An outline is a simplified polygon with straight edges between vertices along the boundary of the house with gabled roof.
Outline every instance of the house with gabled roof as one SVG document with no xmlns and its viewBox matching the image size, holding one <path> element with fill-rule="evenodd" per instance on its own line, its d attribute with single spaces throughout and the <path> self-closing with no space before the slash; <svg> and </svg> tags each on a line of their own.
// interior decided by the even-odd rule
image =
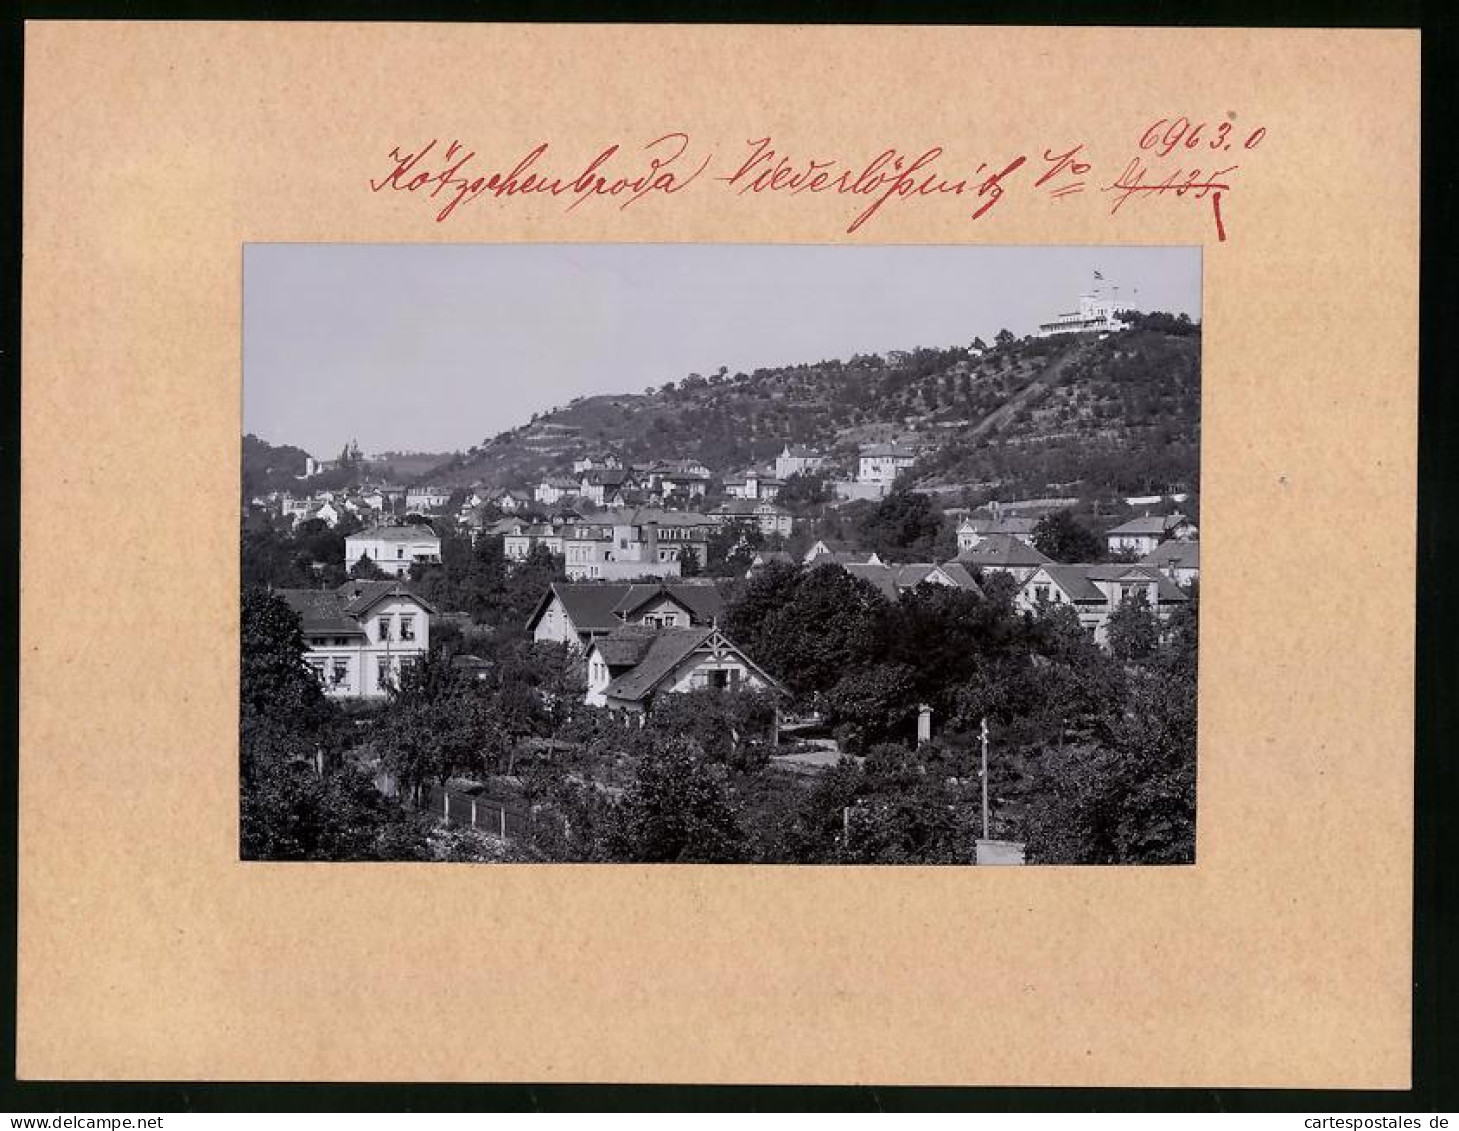
<svg viewBox="0 0 1459 1131">
<path fill-rule="evenodd" d="M 1051 559 L 1035 548 L 1010 534 L 987 535 L 974 549 L 959 553 L 954 560 L 971 573 L 977 571 L 1006 573 L 1012 576 L 1021 584 L 1040 566 L 1050 563 Z"/>
<path fill-rule="evenodd" d="M 824 539 L 814 542 L 802 557 L 802 564 L 809 566 L 823 564 L 884 564 L 875 552 L 863 550 L 853 543 L 839 540 Z"/>
<path fill-rule="evenodd" d="M 803 475 L 813 473 L 820 468 L 824 460 L 822 454 L 814 449 L 804 445 L 793 445 L 787 444 L 776 459 L 774 472 L 778 479 L 784 480 L 793 475 Z"/>
<path fill-rule="evenodd" d="M 333 590 L 282 589 L 273 591 L 300 617 L 301 630 L 307 649 L 303 659 L 329 697 L 344 699 L 378 699 L 388 694 L 404 669 L 429 651 L 430 619 L 437 609 L 408 586 L 395 580 L 350 580 Z"/>
<path fill-rule="evenodd" d="M 579 480 L 578 493 L 581 497 L 589 499 L 598 507 L 622 505 L 627 495 L 638 489 L 638 481 L 632 472 L 621 468 L 584 471 Z"/>
<path fill-rule="evenodd" d="M 753 690 L 784 694 L 782 685 L 752 660 L 717 627 L 659 628 L 629 625 L 591 643 L 587 652 L 588 685 L 584 701 L 591 705 L 640 714 L 649 710 L 658 696 L 704 689 Z"/>
<path fill-rule="evenodd" d="M 1176 513 L 1167 515 L 1147 515 L 1130 520 L 1107 531 L 1106 538 L 1108 549 L 1111 554 L 1132 554 L 1142 556 L 1156 549 L 1161 543 L 1170 539 L 1188 539 L 1196 536 L 1196 529 L 1183 514 Z"/>
<path fill-rule="evenodd" d="M 841 566 L 852 576 L 872 584 L 889 600 L 896 600 L 903 592 L 911 590 L 924 583 L 956 588 L 979 594 L 981 590 L 976 581 L 966 570 L 956 566 L 942 566 L 932 563 L 885 564 L 851 563 Z"/>
<path fill-rule="evenodd" d="M 628 625 L 659 627 L 702 627 L 715 625 L 725 612 L 723 597 L 714 583 L 693 581 L 668 584 L 584 582 L 553 582 L 527 620 L 527 631 L 539 642 L 575 643 L 585 647 L 593 641 Z"/>
<path fill-rule="evenodd" d="M 1199 580 L 1199 541 L 1192 539 L 1188 540 L 1172 539 L 1162 543 L 1139 560 L 1139 564 L 1156 568 L 1178 585 L 1187 587 Z"/>
<path fill-rule="evenodd" d="M 789 552 L 782 550 L 762 550 L 755 553 L 746 572 L 746 577 L 751 578 L 761 571 L 773 564 L 798 567 L 800 563 Z"/>
<path fill-rule="evenodd" d="M 956 531 L 959 551 L 964 552 L 976 549 L 984 539 L 996 534 L 1006 534 L 1030 545 L 1037 520 L 1032 518 L 1015 516 L 968 516 L 959 523 Z"/>
<path fill-rule="evenodd" d="M 1162 621 L 1190 600 L 1173 581 L 1153 567 L 1127 564 L 1070 564 L 1048 563 L 1035 570 L 1021 586 L 1015 598 L 1016 606 L 1031 613 L 1046 605 L 1066 604 L 1073 608 L 1081 623 L 1101 646 L 1107 646 L 1109 617 L 1126 601 L 1143 601 Z"/>
</svg>

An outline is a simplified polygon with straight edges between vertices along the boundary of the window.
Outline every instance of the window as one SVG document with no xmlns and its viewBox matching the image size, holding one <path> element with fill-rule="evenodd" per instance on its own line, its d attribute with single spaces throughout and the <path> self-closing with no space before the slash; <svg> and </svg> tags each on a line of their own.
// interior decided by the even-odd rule
<svg viewBox="0 0 1459 1131">
<path fill-rule="evenodd" d="M 397 547 L 397 559 L 404 559 L 404 547 Z"/>
<path fill-rule="evenodd" d="M 412 641 L 415 639 L 414 616 L 407 614 L 402 614 L 400 620 L 400 639 L 403 641 Z"/>
<path fill-rule="evenodd" d="M 1036 602 L 1042 603 L 1049 601 L 1049 586 L 1044 584 L 1034 585 L 1034 593 Z"/>
<path fill-rule="evenodd" d="M 325 664 L 324 659 L 312 659 L 307 661 L 309 667 L 315 679 L 323 685 L 324 680 Z"/>
<path fill-rule="evenodd" d="M 388 614 L 379 617 L 377 622 L 378 630 L 378 638 L 382 643 L 392 639 L 391 630 L 391 619 Z"/>
<path fill-rule="evenodd" d="M 333 686 L 338 687 L 347 681 L 348 677 L 348 660 L 341 658 L 336 658 L 333 662 L 331 678 Z"/>
</svg>

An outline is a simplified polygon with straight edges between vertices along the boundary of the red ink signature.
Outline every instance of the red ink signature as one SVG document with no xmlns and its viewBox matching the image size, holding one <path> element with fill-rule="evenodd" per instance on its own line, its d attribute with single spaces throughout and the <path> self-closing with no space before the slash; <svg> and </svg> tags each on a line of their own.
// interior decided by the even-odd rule
<svg viewBox="0 0 1459 1131">
<path fill-rule="evenodd" d="M 484 195 L 499 199 L 528 194 L 572 195 L 569 212 L 594 196 L 624 197 L 619 206 L 622 210 L 651 193 L 676 194 L 693 182 L 706 168 L 712 153 L 691 171 L 670 168 L 680 161 L 689 146 L 689 137 L 682 133 L 667 133 L 643 147 L 648 155 L 647 168 L 631 169 L 629 174 L 614 175 L 607 169 L 621 152 L 618 143 L 606 147 L 574 176 L 555 175 L 538 167 L 550 150 L 548 142 L 539 143 L 510 169 L 471 176 L 464 170 L 476 158 L 475 150 L 465 150 L 459 141 L 452 141 L 442 154 L 443 163 L 437 168 L 426 162 L 440 144 L 435 138 L 414 152 L 403 153 L 399 147 L 392 150 L 389 158 L 395 164 L 387 176 L 368 182 L 375 193 L 388 189 L 413 193 L 428 189 L 427 198 L 435 199 L 445 190 L 448 199 L 435 216 L 437 223 L 446 220 L 458 206 Z"/>
<path fill-rule="evenodd" d="M 1032 183 L 1018 175 L 1031 158 L 1021 153 L 996 162 L 961 163 L 940 144 L 918 150 L 887 146 L 868 159 L 794 155 L 780 150 L 769 135 L 748 141 L 738 163 L 711 179 L 742 196 L 821 194 L 859 198 L 860 208 L 843 231 L 855 235 L 891 202 L 966 195 L 976 200 L 967 217 L 979 221 L 1018 185 L 1060 201 L 1083 193 L 1096 178 L 1095 161 L 1082 142 L 1037 150 Z M 391 149 L 389 170 L 368 182 L 373 192 L 402 192 L 440 203 L 433 218 L 442 223 L 461 205 L 485 197 L 500 201 L 521 196 L 567 198 L 567 212 L 597 198 L 613 198 L 623 210 L 651 195 L 673 196 L 699 180 L 716 156 L 711 150 L 695 163 L 688 133 L 674 130 L 635 150 L 610 143 L 584 163 L 570 163 L 542 140 L 509 167 L 487 167 L 476 151 L 455 140 L 444 146 L 435 138 L 414 150 Z M 1138 152 L 1100 192 L 1111 194 L 1111 216 L 1132 200 L 1209 199 L 1219 242 L 1228 239 L 1223 204 L 1229 204 L 1240 164 L 1207 169 L 1197 158 L 1204 154 L 1213 165 L 1222 158 L 1211 155 L 1256 150 L 1267 136 L 1264 126 L 1236 131 L 1233 112 L 1214 125 L 1182 116 L 1155 120 L 1137 139 Z"/>
<path fill-rule="evenodd" d="M 989 200 L 971 215 L 975 220 L 986 212 L 1003 196 L 1002 180 L 1026 161 L 1021 155 L 977 184 L 972 179 L 939 172 L 936 166 L 945 153 L 943 146 L 933 146 L 914 156 L 895 147 L 885 149 L 862 166 L 829 157 L 796 160 L 772 147 L 771 137 L 749 140 L 750 154 L 736 169 L 715 179 L 735 188 L 737 195 L 771 193 L 797 195 L 804 192 L 875 197 L 844 230 L 853 235 L 894 198 L 974 193 Z M 975 174 L 987 169 L 986 162 L 976 169 Z"/>
</svg>

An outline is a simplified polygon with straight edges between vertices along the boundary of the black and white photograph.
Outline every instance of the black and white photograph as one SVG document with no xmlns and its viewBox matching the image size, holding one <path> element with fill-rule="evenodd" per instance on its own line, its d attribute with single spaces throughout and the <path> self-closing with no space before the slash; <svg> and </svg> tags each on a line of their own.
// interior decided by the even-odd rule
<svg viewBox="0 0 1459 1131">
<path fill-rule="evenodd" d="M 1201 248 L 1185 247 L 518 244 L 251 244 L 244 247 L 240 593 L 240 855 L 244 860 L 847 865 L 1182 865 L 1195 863 L 1201 439 Z"/>
</svg>

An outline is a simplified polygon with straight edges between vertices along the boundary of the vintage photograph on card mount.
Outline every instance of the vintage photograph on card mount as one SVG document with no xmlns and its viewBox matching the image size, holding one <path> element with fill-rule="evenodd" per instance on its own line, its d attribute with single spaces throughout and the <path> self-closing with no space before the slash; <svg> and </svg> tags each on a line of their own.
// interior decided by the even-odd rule
<svg viewBox="0 0 1459 1131">
<path fill-rule="evenodd" d="M 244 420 L 241 495 L 240 853 L 247 860 L 960 865 L 1190 864 L 1195 862 L 1201 371 L 1201 255 L 1199 247 L 253 244 L 243 248 Z"/>
</svg>

